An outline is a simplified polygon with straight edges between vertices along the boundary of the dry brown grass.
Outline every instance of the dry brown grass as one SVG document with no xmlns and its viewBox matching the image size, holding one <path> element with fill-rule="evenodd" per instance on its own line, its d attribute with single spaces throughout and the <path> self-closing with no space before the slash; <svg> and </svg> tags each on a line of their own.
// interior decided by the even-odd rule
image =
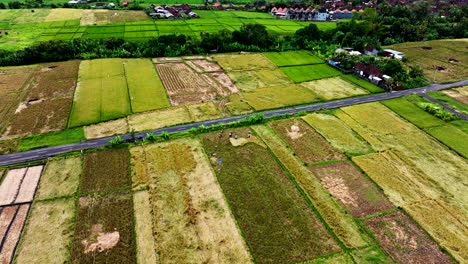
<svg viewBox="0 0 468 264">
<path fill-rule="evenodd" d="M 264 126 L 253 126 L 254 131 L 260 136 L 283 165 L 292 175 L 311 200 L 319 213 L 324 219 L 339 239 L 349 248 L 354 248 L 366 246 L 367 242 L 358 227 L 353 220 L 330 195 L 320 182 L 302 163 L 297 157 L 295 157 L 282 141 L 271 130 Z"/>
<path fill-rule="evenodd" d="M 452 263 L 452 261 L 445 255 L 441 252 L 436 243 L 430 240 L 431 239 L 410 220 L 407 216 L 400 212 L 396 212 L 391 214 L 374 218 L 364 221 L 367 227 L 373 231 L 386 253 L 390 255 L 395 260 L 400 263 L 434 263 L 432 264 Z"/>
<path fill-rule="evenodd" d="M 22 205 L 14 206 L 16 212 L 17 211 L 16 215 L 12 221 L 13 222 L 7 223 L 10 224 L 8 234 L 6 234 L 6 237 L 1 237 L 3 243 L 2 245 L 2 249 L 0 252 L 0 263 L 11 263 L 14 253 L 16 247 L 20 237 L 22 229 L 26 219 L 30 205 L 28 204 L 24 204 Z"/>
<path fill-rule="evenodd" d="M 20 264 L 47 263 L 53 264 L 66 263 L 70 257 L 69 247 L 71 246 L 74 222 L 75 202 L 74 198 L 35 202 L 32 208 L 31 212 L 21 243 L 17 250 L 16 263 Z"/>
<path fill-rule="evenodd" d="M 306 163 L 310 164 L 323 161 L 336 160 L 340 160 L 346 157 L 340 153 L 335 149 L 319 134 L 301 119 L 288 119 L 286 120 L 282 120 L 269 123 L 269 125 L 283 140 L 287 142 L 298 156 Z"/>
<path fill-rule="evenodd" d="M 44 199 L 65 196 L 73 196 L 77 191 L 82 171 L 82 156 L 75 156 L 73 157 L 63 158 L 52 160 L 48 162 L 42 175 L 40 183 L 37 192 L 36 199 Z"/>
<path fill-rule="evenodd" d="M 324 186 L 342 205 L 354 218 L 359 218 L 374 214 L 383 211 L 388 210 L 394 207 L 380 191 L 368 180 L 363 176 L 361 172 L 357 169 L 348 161 L 342 161 L 344 162 L 339 162 L 314 166 L 310 168 L 314 175 L 318 177 Z"/>
<path fill-rule="evenodd" d="M 123 118 L 115 120 L 101 123 L 100 123 L 84 127 L 84 131 L 86 139 L 92 139 L 105 137 L 122 134 L 126 134 L 129 130 L 128 127 L 127 118 Z"/>
<path fill-rule="evenodd" d="M 158 254 L 156 252 L 156 246 L 155 241 L 153 235 L 153 224 L 151 220 L 153 213 L 151 209 L 150 196 L 148 191 L 138 191 L 133 194 L 133 198 L 135 219 L 135 228 L 137 248 L 137 263 L 152 263 L 156 264 L 160 263 Z"/>
<path fill-rule="evenodd" d="M 196 122 L 215 119 L 223 117 L 222 116 L 222 115 L 217 108 L 213 102 L 207 102 L 205 103 L 201 103 L 197 104 L 187 105 L 187 108 L 193 120 Z"/>
<path fill-rule="evenodd" d="M 220 188 L 198 141 L 190 139 L 182 139 L 166 143 L 146 145 L 131 150 L 133 159 L 132 164 L 137 166 L 133 174 L 134 183 L 148 184 L 153 216 L 153 225 L 157 251 L 161 263 L 251 263 L 250 256 L 228 208 Z"/>
<path fill-rule="evenodd" d="M 188 122 L 192 121 L 192 120 L 188 111 L 185 107 L 172 107 L 164 109 L 132 115 L 128 117 L 128 121 L 129 129 L 137 131 L 143 131 L 161 128 L 174 125 L 181 123 Z"/>
</svg>

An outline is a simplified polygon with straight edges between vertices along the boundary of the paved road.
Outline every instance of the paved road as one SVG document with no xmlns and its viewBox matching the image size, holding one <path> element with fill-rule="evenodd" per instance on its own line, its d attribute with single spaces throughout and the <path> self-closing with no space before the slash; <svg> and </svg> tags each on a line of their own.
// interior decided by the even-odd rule
<svg viewBox="0 0 468 264">
<path fill-rule="evenodd" d="M 457 115 L 458 116 L 462 119 L 464 120 L 468 120 L 468 116 L 461 112 L 435 99 L 426 94 L 422 93 L 420 95 L 424 97 L 428 100 L 432 102 L 440 105 L 446 110 L 453 114 Z"/>
<path fill-rule="evenodd" d="M 396 98 L 411 94 L 423 94 L 429 91 L 433 91 L 447 89 L 453 87 L 468 85 L 468 80 L 442 85 L 436 84 L 429 86 L 412 89 L 362 97 L 353 98 L 303 106 L 262 112 L 265 117 L 270 117 L 285 114 L 294 114 L 303 111 L 311 111 L 323 109 L 331 109 L 358 104 L 378 101 Z M 69 152 L 102 147 L 108 145 L 109 141 L 112 137 L 103 138 L 76 143 L 21 152 L 5 155 L 0 155 L 0 166 L 3 166 L 45 159 Z M 213 120 L 187 124 L 138 133 L 135 134 L 136 138 L 143 139 L 147 132 L 152 132 L 157 135 L 165 131 L 170 133 L 187 131 L 192 128 L 196 128 L 202 125 L 207 126 L 237 121 L 253 115 L 256 113 L 246 115 L 230 117 Z M 125 140 L 129 140 L 132 137 L 128 134 L 121 137 Z"/>
</svg>

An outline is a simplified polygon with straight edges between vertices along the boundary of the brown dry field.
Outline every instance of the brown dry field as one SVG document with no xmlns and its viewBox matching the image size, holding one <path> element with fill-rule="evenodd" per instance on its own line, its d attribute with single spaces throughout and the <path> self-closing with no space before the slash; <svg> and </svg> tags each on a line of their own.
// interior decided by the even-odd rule
<svg viewBox="0 0 468 264">
<path fill-rule="evenodd" d="M 24 205 L 14 206 L 15 209 L 13 213 L 11 209 L 5 212 L 6 216 L 4 220 L 2 216 L 0 216 L 0 219 L 5 221 L 0 221 L 0 232 L 2 227 L 10 217 L 8 215 L 16 212 L 16 216 L 14 218 L 13 222 L 9 221 L 8 225 L 8 229 L 4 237 L 1 237 L 1 239 L 4 243 L 2 248 L 0 252 L 0 263 L 4 264 L 8 264 L 12 260 L 15 248 L 18 242 L 26 219 L 30 205 L 28 204 L 22 204 Z M 3 209 L 2 214 L 3 216 Z"/>
<path fill-rule="evenodd" d="M 449 257 L 443 254 L 435 243 L 421 230 L 407 216 L 400 212 L 394 212 L 394 213 L 378 217 L 364 221 L 365 225 L 375 234 L 385 252 L 389 255 L 396 261 L 402 263 L 414 263 L 435 264 L 452 263 Z"/>
<path fill-rule="evenodd" d="M 449 96 L 463 103 L 468 104 L 468 96 L 466 96 L 457 92 L 456 93 L 456 89 L 452 90 L 448 90 L 444 91 L 441 92 L 444 93 Z"/>
<path fill-rule="evenodd" d="M 191 62 L 199 68 L 204 72 L 215 72 L 222 71 L 221 67 L 216 63 L 211 61 L 205 60 L 193 60 L 189 62 Z"/>
<path fill-rule="evenodd" d="M 16 152 L 19 144 L 19 141 L 15 140 L 11 140 L 9 141 L 1 141 L 0 144 L 0 155 L 8 154 Z"/>
<path fill-rule="evenodd" d="M 214 88 L 218 95 L 223 96 L 227 96 L 231 94 L 227 91 L 227 90 L 223 88 L 223 86 L 218 83 L 213 79 L 206 73 L 200 74 L 200 76 L 210 85 Z"/>
<path fill-rule="evenodd" d="M 210 76 L 223 86 L 225 88 L 231 92 L 232 93 L 239 93 L 239 90 L 235 85 L 227 74 L 223 72 L 212 72 L 214 73 L 210 73 Z"/>
<path fill-rule="evenodd" d="M 15 200 L 15 203 L 19 203 L 32 202 L 35 193 L 38 185 L 41 174 L 42 174 L 43 166 L 34 166 L 32 167 L 28 167 L 27 170 L 26 174 L 23 179 L 21 185 L 21 187 L 19 191 Z"/>
<path fill-rule="evenodd" d="M 88 192 L 107 191 L 124 190 L 129 189 L 131 182 L 129 174 L 129 154 L 127 148 L 115 148 L 102 151 L 87 153 L 84 158 L 82 179 L 81 180 L 80 191 L 84 193 Z"/>
<path fill-rule="evenodd" d="M 288 119 L 286 120 L 277 121 L 269 123 L 269 125 L 283 140 L 287 142 L 297 155 L 307 164 L 311 164 L 323 161 L 338 160 L 345 159 L 344 155 L 340 153 L 334 148 L 319 134 L 301 119 Z"/>
<path fill-rule="evenodd" d="M 67 124 L 69 113 L 70 112 L 73 99 L 70 97 L 65 97 L 63 98 L 53 98 L 27 105 L 22 105 L 26 108 L 18 108 L 19 112 L 15 114 L 1 138 L 3 140 L 27 136 L 28 135 L 58 131 L 65 129 Z"/>
<path fill-rule="evenodd" d="M 156 67 L 173 106 L 182 104 L 202 102 L 203 101 L 212 100 L 216 98 L 217 94 L 213 87 L 206 82 L 202 77 L 191 69 L 184 63 L 168 63 L 166 64 L 157 64 Z"/>
<path fill-rule="evenodd" d="M 21 187 L 21 182 L 27 172 L 27 168 L 21 168 L 19 169 L 13 169 L 9 171 L 3 179 L 0 185 L 0 205 L 8 205 L 14 203 L 19 191 Z"/>
<path fill-rule="evenodd" d="M 4 125 L 5 127 L 10 116 L 14 114 L 17 106 L 22 98 L 23 91 L 26 89 L 26 85 L 30 80 L 35 69 L 35 67 L 26 67 L 22 68 L 5 68 L 0 70 L 0 133 Z"/>
<path fill-rule="evenodd" d="M 376 213 L 394 208 L 394 206 L 369 180 L 365 178 L 363 174 L 348 161 L 342 161 L 344 162 L 339 162 L 320 165 L 310 167 L 310 169 L 320 180 L 322 184 L 342 205 L 354 218 L 359 218 L 371 215 Z"/>
</svg>

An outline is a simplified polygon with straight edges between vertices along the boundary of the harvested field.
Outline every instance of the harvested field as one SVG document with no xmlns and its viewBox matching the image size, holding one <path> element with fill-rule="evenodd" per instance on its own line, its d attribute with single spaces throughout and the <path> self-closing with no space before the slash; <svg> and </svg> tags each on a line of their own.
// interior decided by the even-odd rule
<svg viewBox="0 0 468 264">
<path fill-rule="evenodd" d="M 346 213 L 343 209 L 330 195 L 320 182 L 303 164 L 287 147 L 283 141 L 269 129 L 265 126 L 254 126 L 253 128 L 256 133 L 260 135 L 263 140 L 282 164 L 292 175 L 297 183 L 298 183 L 319 213 L 330 227 L 338 238 L 343 242 L 346 247 L 351 248 L 356 248 L 366 246 L 367 244 L 365 237 L 350 215 Z"/>
<path fill-rule="evenodd" d="M 468 61 L 468 54 L 465 52 L 468 40 L 468 39 L 441 40 L 437 40 L 420 42 L 410 42 L 397 44 L 383 48 L 389 48 L 404 52 L 408 60 L 407 64 L 412 65 L 417 65 L 423 69 L 425 77 L 429 79 L 431 82 L 440 83 L 444 83 L 453 82 L 466 79 L 468 76 L 468 68 L 465 66 Z M 462 63 L 454 63 L 448 62 L 450 58 L 460 61 Z M 447 70 L 441 71 L 435 70 L 437 66 L 445 68 Z M 430 47 L 430 49 L 424 49 L 420 47 Z"/>
<path fill-rule="evenodd" d="M 371 215 L 376 213 L 394 208 L 394 207 L 387 199 L 377 188 L 373 183 L 366 179 L 363 174 L 348 161 L 342 161 L 344 162 L 339 162 L 313 166 L 309 168 L 320 180 L 322 184 L 341 204 L 353 217 L 360 218 Z"/>
<path fill-rule="evenodd" d="M 388 254 L 396 261 L 402 263 L 452 263 L 449 257 L 448 257 L 441 252 L 436 244 L 406 216 L 400 212 L 396 212 L 391 214 L 378 217 L 364 221 L 365 224 L 375 235 L 385 251 Z"/>
<path fill-rule="evenodd" d="M 133 113 L 142 112 L 167 107 L 171 105 L 168 99 L 163 85 L 158 75 L 157 74 L 153 64 L 149 59 L 128 59 L 123 62 L 125 69 L 125 74 L 127 81 L 132 110 Z"/>
<path fill-rule="evenodd" d="M 80 9 L 62 8 L 55 8 L 50 10 L 50 12 L 45 19 L 46 22 L 55 21 L 61 21 L 70 20 L 81 19 L 82 14 L 84 10 Z"/>
<path fill-rule="evenodd" d="M 230 114 L 234 115 L 238 115 L 253 112 L 253 108 L 248 104 L 243 96 L 239 94 L 234 94 L 229 97 L 229 101 L 222 105 L 220 108 L 225 108 Z"/>
<path fill-rule="evenodd" d="M 133 224 L 133 207 L 131 194 L 115 193 L 104 196 L 90 196 L 80 197 L 73 239 L 70 263 L 136 263 L 136 253 Z"/>
<path fill-rule="evenodd" d="M 196 122 L 215 119 L 223 117 L 222 116 L 222 115 L 217 108 L 213 102 L 205 102 L 207 103 L 203 103 L 187 105 L 187 108 L 190 114 L 192 120 Z"/>
<path fill-rule="evenodd" d="M 335 254 L 329 257 L 327 257 L 311 260 L 313 261 L 308 261 L 305 263 L 320 264 L 351 264 L 355 263 L 349 255 L 345 253 L 341 253 L 339 254 Z"/>
<path fill-rule="evenodd" d="M 218 72 L 223 70 L 221 68 L 217 63 L 203 59 L 199 59 L 197 60 L 192 60 L 187 62 L 187 63 L 191 63 L 193 65 L 197 68 L 201 70 L 201 72 Z"/>
<path fill-rule="evenodd" d="M 129 130 L 128 127 L 127 118 L 120 118 L 120 119 L 104 122 L 84 127 L 84 131 L 86 139 L 92 139 L 105 137 L 122 134 L 126 134 Z"/>
<path fill-rule="evenodd" d="M 313 113 L 301 118 L 305 121 L 324 137 L 331 145 L 343 153 L 351 156 L 365 154 L 373 151 L 372 149 L 367 142 L 366 142 L 355 132 L 345 123 L 333 115 L 329 114 Z"/>
<path fill-rule="evenodd" d="M 14 114 L 16 109 L 29 82 L 36 67 L 13 67 L 11 68 L 0 68 L 0 73 L 0 133 L 4 126 L 6 126 L 10 116 Z"/>
<path fill-rule="evenodd" d="M 155 242 L 153 235 L 153 224 L 151 220 L 152 218 L 152 213 L 150 201 L 150 196 L 148 191 L 140 191 L 133 194 L 134 209 L 135 219 L 135 230 L 137 250 L 137 263 L 159 263 L 159 256 L 155 250 L 157 248 Z M 144 164 L 140 164 L 144 166 Z"/>
<path fill-rule="evenodd" d="M 340 77 L 335 77 L 313 81 L 301 83 L 301 85 L 309 89 L 314 93 L 321 98 L 325 100 L 331 100 L 361 95 L 368 94 L 368 92 L 344 80 Z"/>
<path fill-rule="evenodd" d="M 340 160 L 346 157 L 340 153 L 335 149 L 319 134 L 301 119 L 286 119 L 288 120 L 283 120 L 272 122 L 268 124 L 283 140 L 287 142 L 294 151 L 305 163 L 310 164 L 325 161 L 336 160 Z"/>
<path fill-rule="evenodd" d="M 116 148 L 89 153 L 84 156 L 83 167 L 83 171 L 80 188 L 80 192 L 84 193 L 93 192 L 120 190 L 126 190 L 130 189 L 131 181 L 129 174 L 129 154 L 127 148 Z"/>
<path fill-rule="evenodd" d="M 325 64 L 318 64 L 316 65 L 297 66 L 287 67 L 281 67 L 281 70 L 292 80 L 297 83 L 315 80 L 319 79 L 332 77 L 341 75 L 341 72 Z"/>
<path fill-rule="evenodd" d="M 321 100 L 316 95 L 306 88 L 295 84 L 289 84 L 285 85 L 282 85 L 265 88 L 260 88 L 243 93 L 245 100 L 257 111 L 278 108 L 295 105 L 316 102 Z"/>
<path fill-rule="evenodd" d="M 372 264 L 376 263 L 385 264 L 389 264 L 391 263 L 383 253 L 376 246 L 372 246 L 367 248 L 355 250 L 350 253 L 354 259 L 356 263 L 363 264 Z"/>
<path fill-rule="evenodd" d="M 151 20 L 146 13 L 142 11 L 120 10 L 122 11 L 116 10 L 102 10 L 84 10 L 82 16 L 80 25 L 106 24 L 113 23 L 133 22 Z"/>
<path fill-rule="evenodd" d="M 39 200 L 57 197 L 68 196 L 72 196 L 77 192 L 82 171 L 82 160 L 81 156 L 75 156 L 73 157 L 55 159 L 48 162 L 42 175 L 40 183 L 37 192 L 36 200 Z"/>
<path fill-rule="evenodd" d="M 244 54 L 236 55 L 232 54 L 220 55 L 213 56 L 213 59 L 226 71 L 242 71 L 262 69 L 275 69 L 277 66 L 273 63 L 266 57 L 263 54 L 257 53 L 255 54 Z"/>
<path fill-rule="evenodd" d="M 33 167 L 17 169 L 13 169 L 9 171 L 2 181 L 0 187 L 0 206 L 18 203 L 31 202 L 34 196 L 36 189 L 42 170 L 42 166 L 35 166 Z"/>
<path fill-rule="evenodd" d="M 173 107 L 154 111 L 132 115 L 128 117 L 128 121 L 129 129 L 137 131 L 143 131 L 161 128 L 178 124 L 192 121 L 189 113 L 186 107 Z"/>
<path fill-rule="evenodd" d="M 2 247 L 0 251 L 0 263 L 11 263 L 13 258 L 15 249 L 20 238 L 21 233 L 27 216 L 30 205 L 28 204 L 21 205 L 4 207 L 0 207 L 0 240 L 2 243 Z"/>
<path fill-rule="evenodd" d="M 291 82 L 287 76 L 279 69 L 258 69 L 260 70 L 244 71 L 238 71 L 228 72 L 229 77 L 231 78 L 236 87 L 243 91 L 249 91 L 260 88 L 264 88 L 272 86 L 280 85 L 284 85 L 291 84 Z"/>
<path fill-rule="evenodd" d="M 31 210 L 31 213 L 20 244 L 16 252 L 16 263 L 64 263 L 68 261 L 70 257 L 69 249 L 71 245 L 73 232 L 75 211 L 75 200 L 72 198 L 47 201 L 43 201 L 35 202 Z"/>
<path fill-rule="evenodd" d="M 466 242 L 468 239 L 468 229 L 465 223 L 466 214 L 461 214 L 453 210 L 441 200 L 436 199 L 416 202 L 409 205 L 405 208 L 412 218 L 418 222 L 441 246 L 447 249 L 450 254 L 458 261 L 462 264 L 468 257 L 468 250 L 466 246 Z"/>
<path fill-rule="evenodd" d="M 210 73 L 210 76 L 219 83 L 227 90 L 234 94 L 239 92 L 238 88 L 235 86 L 230 78 L 226 73 L 222 72 L 212 72 L 214 73 Z"/>
<path fill-rule="evenodd" d="M 208 73 L 204 73 L 199 75 L 210 85 L 214 88 L 218 95 L 218 96 L 222 96 L 222 97 L 230 95 L 230 92 L 223 88 L 224 86 L 215 81 Z"/>
<path fill-rule="evenodd" d="M 454 91 L 466 97 L 468 97 L 468 86 L 464 86 L 462 87 L 451 89 Z"/>
<path fill-rule="evenodd" d="M 231 132 L 243 138 L 249 134 L 250 130 L 245 128 L 225 131 L 225 135 L 220 138 L 217 133 L 202 135 L 202 140 L 207 154 L 217 153 L 212 160 L 212 165 L 216 173 L 220 185 L 254 256 L 257 263 L 264 263 L 295 262 L 308 260 L 339 251 L 339 247 L 320 222 L 304 199 L 274 159 L 264 147 L 255 143 L 249 143 L 235 147 L 230 141 L 227 133 Z M 222 159 L 221 163 L 216 159 Z"/>
<path fill-rule="evenodd" d="M 292 66 L 299 65 L 314 64 L 318 64 L 323 63 L 323 60 L 311 54 L 309 51 L 301 50 L 302 51 L 297 51 L 275 52 L 268 52 L 263 54 L 272 61 L 279 66 Z"/>
<path fill-rule="evenodd" d="M 38 103 L 26 103 L 18 108 L 11 120 L 1 139 L 5 140 L 15 138 L 31 135 L 63 130 L 66 126 L 72 103 L 72 99 L 68 97 L 62 98 L 57 98 L 49 99 L 42 101 L 38 101 Z"/>
<path fill-rule="evenodd" d="M 201 102 L 216 99 L 217 94 L 213 87 L 204 79 L 198 74 L 191 69 L 184 63 L 169 63 L 165 64 L 156 64 L 156 67 L 168 94 L 172 105 L 175 105 Z"/>
<path fill-rule="evenodd" d="M 238 230 L 214 175 L 198 141 L 191 139 L 184 139 L 168 143 L 147 145 L 132 150 L 135 164 L 139 166 L 134 175 L 134 181 L 143 184 L 151 183 L 146 199 L 150 199 L 152 215 L 156 249 L 158 253 L 160 263 L 251 263 L 250 255 Z M 146 235 L 151 237 L 151 232 Z"/>
</svg>

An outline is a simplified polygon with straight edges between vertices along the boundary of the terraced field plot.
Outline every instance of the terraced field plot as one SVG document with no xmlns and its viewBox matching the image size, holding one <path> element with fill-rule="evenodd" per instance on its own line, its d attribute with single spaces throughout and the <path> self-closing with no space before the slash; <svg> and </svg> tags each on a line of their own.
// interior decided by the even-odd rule
<svg viewBox="0 0 468 264">
<path fill-rule="evenodd" d="M 437 40 L 421 42 L 411 42 L 398 44 L 386 47 L 403 52 L 408 59 L 408 65 L 416 65 L 422 68 L 426 77 L 432 82 L 439 83 L 453 82 L 466 79 L 468 76 L 468 71 L 466 64 L 468 61 L 468 55 L 464 51 L 468 41 L 468 39 L 458 39 L 454 40 Z"/>
<path fill-rule="evenodd" d="M 339 71 L 327 65 L 323 64 L 318 64 L 316 65 L 295 66 L 287 67 L 282 67 L 281 70 L 292 80 L 297 83 L 315 80 L 332 77 L 342 75 Z"/>
</svg>

